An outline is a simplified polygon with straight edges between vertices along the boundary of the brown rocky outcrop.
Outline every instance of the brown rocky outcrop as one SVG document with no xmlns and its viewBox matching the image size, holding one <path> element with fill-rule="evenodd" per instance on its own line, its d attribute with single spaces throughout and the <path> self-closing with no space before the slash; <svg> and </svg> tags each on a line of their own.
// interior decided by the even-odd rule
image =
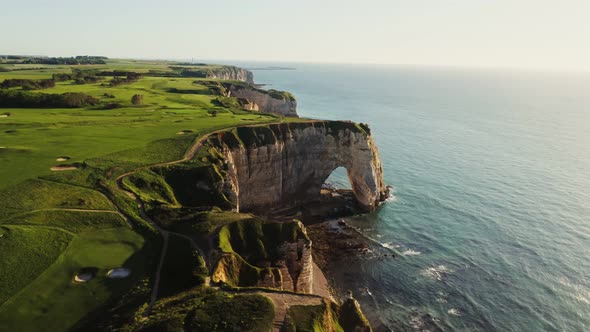
<svg viewBox="0 0 590 332">
<path fill-rule="evenodd" d="M 378 152 L 368 127 L 350 122 L 334 121 L 314 121 L 316 122 L 288 123 L 254 127 L 242 127 L 220 133 L 208 142 L 219 150 L 224 157 L 226 163 L 224 188 L 226 196 L 238 211 L 260 210 L 265 208 L 295 206 L 319 198 L 322 185 L 335 168 L 342 166 L 346 168 L 355 198 L 361 207 L 368 211 L 375 209 L 378 204 L 386 199 L 388 191 L 383 181 L 382 167 Z"/>
</svg>

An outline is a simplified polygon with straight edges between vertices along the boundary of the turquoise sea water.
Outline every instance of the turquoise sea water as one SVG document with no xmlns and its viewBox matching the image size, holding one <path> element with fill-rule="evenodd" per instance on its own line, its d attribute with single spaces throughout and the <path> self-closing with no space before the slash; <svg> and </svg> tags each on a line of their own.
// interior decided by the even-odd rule
<svg viewBox="0 0 590 332">
<path fill-rule="evenodd" d="M 394 187 L 394 198 L 374 214 L 350 219 L 350 223 L 368 237 L 399 254 L 397 259 L 364 259 L 353 267 L 348 266 L 337 280 L 354 291 L 366 310 L 383 322 L 382 330 L 509 331 L 590 331 L 590 74 L 494 71 L 410 67 L 285 64 L 295 70 L 254 70 L 256 82 L 294 93 L 298 99 L 300 115 L 317 118 L 353 120 L 371 125 L 383 162 L 386 182 Z M 337 174 L 336 181 L 348 186 L 346 177 Z M 270 64 L 240 64 L 250 68 L 262 67 Z"/>
</svg>

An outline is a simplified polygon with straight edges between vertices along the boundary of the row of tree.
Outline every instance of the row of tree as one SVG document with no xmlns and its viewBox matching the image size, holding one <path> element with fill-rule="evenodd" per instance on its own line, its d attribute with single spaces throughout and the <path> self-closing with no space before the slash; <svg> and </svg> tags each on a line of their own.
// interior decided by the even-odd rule
<svg viewBox="0 0 590 332">
<path fill-rule="evenodd" d="M 74 57 L 38 57 L 26 58 L 19 63 L 28 64 L 35 64 L 58 65 L 83 65 L 102 64 L 106 64 L 107 57 L 99 56 L 78 56 Z"/>
<path fill-rule="evenodd" d="M 97 98 L 81 93 L 47 94 L 43 93 L 35 93 L 13 90 L 0 90 L 0 108 L 77 108 L 98 105 L 100 101 Z"/>
<path fill-rule="evenodd" d="M 115 76 L 110 82 L 109 85 L 112 87 L 117 86 L 123 84 L 132 83 L 137 81 L 142 77 L 141 74 L 132 72 L 128 72 L 126 76 L 124 77 Z"/>
<path fill-rule="evenodd" d="M 0 89 L 7 89 L 17 87 L 22 87 L 23 90 L 34 90 L 50 88 L 55 86 L 55 80 L 53 79 L 34 80 L 26 79 L 5 79 L 0 85 Z"/>
<path fill-rule="evenodd" d="M 65 73 L 53 74 L 52 77 L 56 82 L 60 82 L 72 80 L 77 84 L 86 84 L 99 82 L 103 78 L 97 77 L 95 72 L 87 71 L 75 70 L 69 74 Z"/>
</svg>

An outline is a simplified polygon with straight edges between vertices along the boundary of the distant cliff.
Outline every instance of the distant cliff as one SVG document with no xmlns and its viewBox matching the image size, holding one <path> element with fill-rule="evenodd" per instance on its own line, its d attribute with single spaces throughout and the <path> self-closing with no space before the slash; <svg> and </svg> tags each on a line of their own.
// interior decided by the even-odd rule
<svg viewBox="0 0 590 332">
<path fill-rule="evenodd" d="M 270 89 L 271 90 L 265 90 L 257 88 L 251 85 L 234 83 L 223 83 L 226 90 L 226 96 L 240 98 L 253 102 L 257 106 L 252 106 L 251 110 L 258 110 L 262 112 L 276 114 L 291 117 L 298 117 L 296 111 L 297 103 L 293 95 L 287 92 Z"/>
<path fill-rule="evenodd" d="M 209 139 L 209 144 L 217 148 L 225 159 L 224 181 L 225 195 L 238 211 L 260 210 L 265 208 L 293 206 L 319 198 L 321 187 L 333 170 L 341 166 L 346 168 L 356 200 L 365 210 L 373 210 L 378 204 L 386 199 L 388 190 L 384 184 L 380 157 L 368 127 L 350 122 L 332 121 L 316 121 L 312 122 L 278 124 L 263 126 L 241 127 L 222 132 Z"/>
<path fill-rule="evenodd" d="M 213 79 L 230 80 L 241 81 L 246 82 L 252 84 L 254 84 L 253 73 L 245 69 L 233 66 L 223 66 L 221 67 L 212 69 L 208 69 L 206 77 Z"/>
</svg>

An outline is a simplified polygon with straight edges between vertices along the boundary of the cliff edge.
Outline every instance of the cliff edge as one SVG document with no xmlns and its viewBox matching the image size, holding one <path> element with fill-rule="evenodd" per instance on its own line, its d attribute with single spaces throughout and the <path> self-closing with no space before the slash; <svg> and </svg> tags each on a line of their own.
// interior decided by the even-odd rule
<svg viewBox="0 0 590 332">
<path fill-rule="evenodd" d="M 220 152 L 225 159 L 224 180 L 225 195 L 237 211 L 254 211 L 272 207 L 290 207 L 305 203 L 319 198 L 321 187 L 332 172 L 339 167 L 344 167 L 347 171 L 356 201 L 366 211 L 374 210 L 388 195 L 388 190 L 384 183 L 381 161 L 375 144 L 368 126 L 351 122 L 333 121 L 311 121 L 309 122 L 274 124 L 263 126 L 240 127 L 220 133 L 209 139 L 209 144 Z"/>
</svg>

